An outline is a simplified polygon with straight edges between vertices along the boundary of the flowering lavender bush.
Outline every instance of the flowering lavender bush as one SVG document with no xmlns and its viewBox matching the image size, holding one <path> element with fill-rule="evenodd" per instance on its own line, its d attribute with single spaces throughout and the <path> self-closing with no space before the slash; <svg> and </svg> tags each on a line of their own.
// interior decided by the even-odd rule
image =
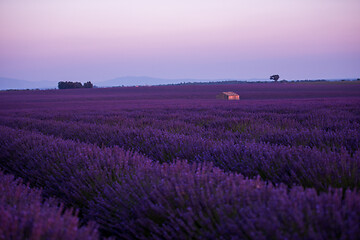
<svg viewBox="0 0 360 240">
<path fill-rule="evenodd" d="M 15 180 L 13 176 L 9 175 L 5 175 L 0 170 L 0 239 L 84 239 L 99 239 L 97 228 L 92 223 L 85 227 L 79 227 L 79 221 L 77 217 L 71 209 L 66 210 L 54 199 L 43 201 L 41 195 L 41 191 L 36 189 L 31 189 L 27 186 L 22 184 L 20 179 Z"/>
<path fill-rule="evenodd" d="M 46 196 L 55 195 L 67 204 L 80 208 L 83 218 L 87 220 L 95 220 L 99 223 L 104 234 L 128 239 L 163 238 L 169 239 L 198 238 L 268 238 L 275 237 L 280 239 L 297 238 L 330 239 L 356 239 L 360 228 L 360 195 L 357 190 L 346 191 L 331 189 L 325 193 L 318 195 L 314 189 L 305 190 L 300 187 L 293 187 L 290 191 L 284 185 L 274 186 L 257 179 L 249 180 L 240 175 L 226 173 L 210 164 L 191 164 L 181 161 L 160 164 L 135 153 L 127 152 L 118 148 L 102 148 L 92 145 L 63 140 L 34 133 L 1 127 L 0 163 L 3 168 L 24 177 L 35 185 L 44 187 L 44 192 Z"/>
<path fill-rule="evenodd" d="M 359 186 L 360 182 L 360 151 L 350 152 L 343 148 L 338 151 L 327 151 L 301 146 L 276 145 L 268 143 L 257 143 L 245 141 L 239 143 L 231 140 L 216 141 L 209 139 L 205 139 L 197 134 L 190 136 L 179 134 L 172 134 L 158 129 L 144 128 L 146 129 L 123 128 L 85 123 L 67 123 L 48 120 L 37 120 L 24 118 L 16 119 L 3 118 L 2 123 L 10 126 L 39 131 L 67 139 L 96 144 L 100 146 L 120 146 L 126 149 L 143 153 L 149 157 L 160 162 L 171 162 L 175 159 L 185 159 L 191 162 L 212 162 L 216 166 L 228 171 L 237 172 L 249 177 L 261 176 L 264 180 L 268 180 L 274 183 L 284 183 L 289 186 L 296 185 L 301 185 L 305 187 L 313 187 L 319 190 L 325 190 L 330 186 L 334 187 L 351 188 Z"/>
<path fill-rule="evenodd" d="M 6 171 L 22 178 L 33 187 L 41 187 L 43 196 L 47 198 L 55 196 L 66 206 L 79 209 L 82 222 L 93 220 L 99 224 L 102 236 L 112 236 L 123 239 L 356 239 L 360 234 L 360 108 L 360 84 L 343 84 L 335 83 L 297 84 L 250 84 L 198 86 L 172 86 L 133 88 L 89 89 L 61 91 L 0 92 L 0 167 Z M 215 100 L 216 94 L 230 89 L 240 94 L 241 101 L 234 102 Z"/>
</svg>

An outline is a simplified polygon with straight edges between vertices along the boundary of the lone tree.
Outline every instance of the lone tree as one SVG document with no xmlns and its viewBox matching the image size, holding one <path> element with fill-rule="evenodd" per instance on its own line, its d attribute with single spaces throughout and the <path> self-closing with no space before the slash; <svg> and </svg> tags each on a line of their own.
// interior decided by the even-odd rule
<svg viewBox="0 0 360 240">
<path fill-rule="evenodd" d="M 271 77 L 270 75 L 270 80 L 274 80 L 276 83 L 280 77 L 278 76 L 280 75 L 272 75 Z"/>
</svg>

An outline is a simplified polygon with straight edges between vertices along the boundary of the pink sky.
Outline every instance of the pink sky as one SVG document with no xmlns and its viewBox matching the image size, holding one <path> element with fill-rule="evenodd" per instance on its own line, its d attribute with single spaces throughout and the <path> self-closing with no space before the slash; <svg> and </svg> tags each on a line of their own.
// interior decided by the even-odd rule
<svg viewBox="0 0 360 240">
<path fill-rule="evenodd" d="M 30 80 L 55 80 L 102 81 L 122 76 L 139 75 L 168 78 L 192 78 L 207 79 L 230 78 L 240 79 L 253 78 L 266 78 L 270 75 L 277 73 L 284 79 L 303 79 L 360 77 L 360 0 L 354 0 L 205 0 L 155 0 L 151 1 L 141 0 L 124 1 L 110 0 L 32 0 L 0 0 L 0 77 L 9 77 Z"/>
</svg>

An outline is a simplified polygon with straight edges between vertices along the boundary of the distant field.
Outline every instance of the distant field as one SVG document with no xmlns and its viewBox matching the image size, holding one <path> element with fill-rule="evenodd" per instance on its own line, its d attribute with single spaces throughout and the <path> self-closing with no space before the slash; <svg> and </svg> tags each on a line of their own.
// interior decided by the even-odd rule
<svg viewBox="0 0 360 240">
<path fill-rule="evenodd" d="M 23 91 L 1 91 L 0 97 L 6 101 L 20 101 L 24 98 L 29 97 L 34 101 L 43 99 L 47 101 L 61 100 L 66 101 L 77 99 L 84 99 L 97 101 L 104 100 L 129 100 L 152 99 L 215 99 L 216 94 L 223 91 L 233 91 L 238 93 L 242 99 L 271 99 L 294 98 L 305 98 L 338 97 L 359 96 L 360 86 L 360 82 L 356 81 L 352 82 L 349 81 L 345 82 L 333 82 L 283 83 L 279 84 L 269 83 L 246 83 L 230 85 L 185 85 L 163 86 L 141 87 L 120 87 L 92 89 L 73 89 L 64 91 L 50 90 L 38 92 L 37 90 Z"/>
<path fill-rule="evenodd" d="M 24 179 L 33 188 L 41 187 L 45 198 L 54 197 L 66 206 L 80 209 L 79 219 L 83 222 L 93 221 L 97 223 L 102 236 L 132 239 L 357 239 L 360 231 L 360 82 L 319 83 L 247 83 L 232 85 L 199 85 L 28 91 L 0 91 L 0 171 Z M 232 91 L 240 94 L 240 101 L 217 100 L 216 95 L 224 91 Z M 92 224 L 87 231 L 93 237 Z"/>
</svg>

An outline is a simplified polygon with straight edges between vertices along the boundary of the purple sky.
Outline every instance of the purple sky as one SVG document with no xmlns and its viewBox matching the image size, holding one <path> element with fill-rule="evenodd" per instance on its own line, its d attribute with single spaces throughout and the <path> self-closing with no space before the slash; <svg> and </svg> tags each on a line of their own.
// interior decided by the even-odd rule
<svg viewBox="0 0 360 240">
<path fill-rule="evenodd" d="M 354 0 L 170 0 L 134 0 L 128 1 L 108 0 L 0 0 L 0 77 L 8 77 L 34 81 L 41 80 L 101 81 L 123 76 L 147 76 L 167 78 L 189 78 L 208 79 L 231 78 L 237 79 L 258 78 L 267 78 L 272 74 L 277 74 L 286 79 L 349 78 L 360 77 L 360 0 Z"/>
</svg>

